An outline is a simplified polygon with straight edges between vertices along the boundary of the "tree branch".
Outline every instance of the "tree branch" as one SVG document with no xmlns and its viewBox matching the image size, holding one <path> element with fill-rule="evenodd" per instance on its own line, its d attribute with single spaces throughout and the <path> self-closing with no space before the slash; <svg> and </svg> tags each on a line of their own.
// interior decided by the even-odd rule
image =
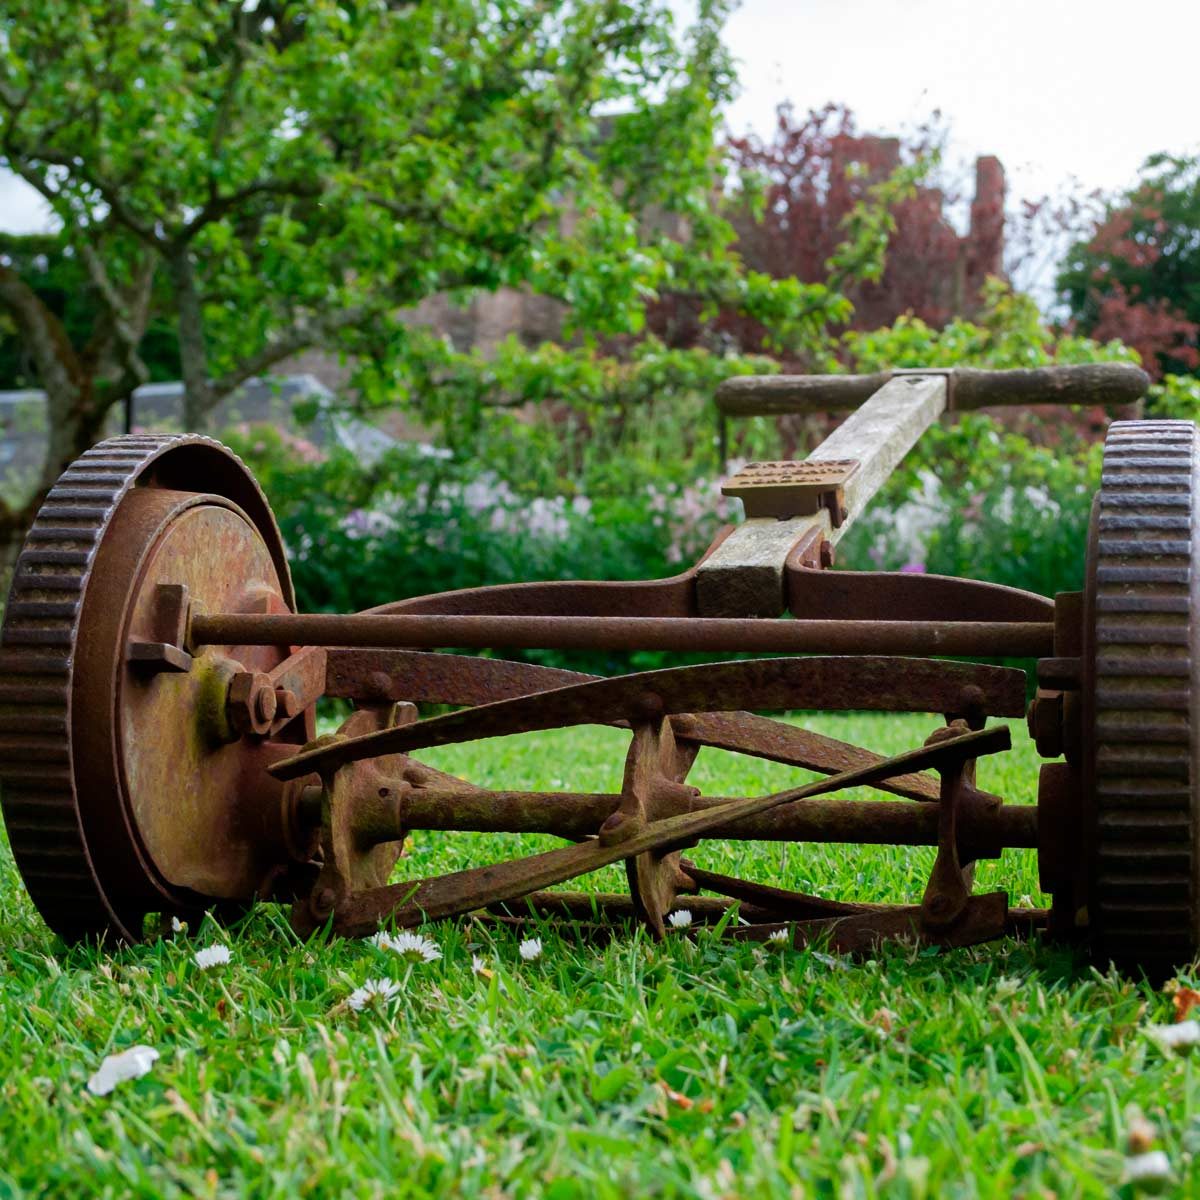
<svg viewBox="0 0 1200 1200">
<path fill-rule="evenodd" d="M 377 306 L 355 306 L 313 319 L 301 318 L 287 331 L 274 339 L 258 353 L 246 359 L 236 367 L 209 385 L 214 404 L 247 381 L 259 376 L 281 361 L 315 345 L 324 338 L 342 329 L 359 324 L 380 310 Z"/>
</svg>

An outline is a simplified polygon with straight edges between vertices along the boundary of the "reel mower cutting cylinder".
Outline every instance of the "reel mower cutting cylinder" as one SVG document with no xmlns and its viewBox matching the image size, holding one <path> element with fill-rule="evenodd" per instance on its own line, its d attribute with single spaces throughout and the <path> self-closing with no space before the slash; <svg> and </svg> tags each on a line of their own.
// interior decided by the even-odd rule
<svg viewBox="0 0 1200 1200">
<path fill-rule="evenodd" d="M 209 438 L 128 436 L 105 441 L 74 462 L 47 496 L 18 560 L 0 634 L 0 795 L 12 850 L 26 886 L 47 923 L 64 938 L 142 938 L 152 916 L 284 901 L 301 934 L 326 926 L 348 937 L 479 910 L 505 923 L 539 912 L 591 926 L 635 918 L 660 937 L 682 896 L 698 922 L 717 922 L 739 904 L 731 937 L 821 940 L 849 952 L 898 936 L 947 947 L 1033 931 L 1087 942 L 1098 961 L 1157 971 L 1192 958 L 1198 946 L 1194 689 L 1196 429 L 1188 422 L 1120 421 L 1110 428 L 1087 549 L 1086 590 L 1051 598 L 967 579 L 832 571 L 833 547 L 924 429 L 948 410 L 990 403 L 1128 403 L 1142 393 L 1146 377 L 1127 365 L 1007 373 L 903 372 L 882 377 L 740 379 L 722 386 L 717 402 L 730 414 L 861 405 L 804 463 L 755 464 L 725 485 L 745 502 L 747 520 L 723 532 L 699 563 L 672 579 L 631 583 L 551 581 L 405 599 L 361 615 L 297 614 L 283 546 L 265 498 L 239 459 Z M 715 839 L 931 845 L 937 854 L 922 897 L 895 906 L 828 900 L 706 870 L 703 842 Z M 587 723 L 630 732 L 619 792 L 491 790 L 423 763 L 426 748 Z M 508 647 L 702 649 L 783 654 L 606 678 L 436 649 Z M 417 829 L 554 834 L 563 846 L 433 878 L 408 878 L 396 868 L 404 838 Z M 928 737 L 905 753 L 886 757 L 759 714 L 801 708 L 932 713 Z M 702 796 L 687 777 L 704 746 L 802 768 L 794 787 L 759 797 Z M 1044 757 L 1036 806 L 1011 804 L 975 785 L 976 761 L 1009 748 L 1009 729 L 988 719 L 1025 717 Z M 974 894 L 974 863 L 1013 848 L 1035 849 L 1049 910 L 1011 908 L 1004 893 Z M 615 862 L 625 865 L 627 896 L 557 890 Z M 354 711 L 335 734 L 316 737 L 315 704 L 324 696 L 350 701 Z M 944 658 L 1037 656 L 1035 699 L 1028 707 L 1025 671 Z M 874 802 L 838 796 L 852 786 L 887 794 Z M 427 703 L 455 710 L 418 720 Z"/>
</svg>

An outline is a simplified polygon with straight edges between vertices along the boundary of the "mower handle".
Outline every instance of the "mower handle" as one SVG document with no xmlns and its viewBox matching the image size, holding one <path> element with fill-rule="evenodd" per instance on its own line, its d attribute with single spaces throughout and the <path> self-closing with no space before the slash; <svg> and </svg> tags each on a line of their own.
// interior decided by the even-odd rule
<svg viewBox="0 0 1200 1200">
<path fill-rule="evenodd" d="M 867 375 L 769 375 L 739 376 L 725 380 L 716 391 L 716 403 L 723 414 L 740 417 L 856 409 L 888 381 L 899 376 L 946 376 L 948 411 L 968 411 L 987 407 L 1047 404 L 1109 406 L 1130 404 L 1142 397 L 1151 380 L 1143 370 L 1130 363 L 1100 363 L 1007 370 L 987 370 L 968 368 L 897 370 Z"/>
</svg>

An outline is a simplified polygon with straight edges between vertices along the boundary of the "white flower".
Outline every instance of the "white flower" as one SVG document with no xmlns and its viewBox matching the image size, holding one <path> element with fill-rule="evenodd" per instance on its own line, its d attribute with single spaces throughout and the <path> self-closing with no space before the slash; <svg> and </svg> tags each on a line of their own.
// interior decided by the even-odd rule
<svg viewBox="0 0 1200 1200">
<path fill-rule="evenodd" d="M 518 947 L 518 951 L 521 958 L 526 961 L 532 961 L 540 957 L 542 953 L 542 943 L 540 938 L 529 938 L 522 941 Z"/>
<path fill-rule="evenodd" d="M 177 934 L 182 933 L 186 933 L 188 926 L 186 922 L 181 922 L 177 916 L 172 916 L 171 921 L 171 928 L 173 932 Z"/>
<path fill-rule="evenodd" d="M 1021 982 L 1018 978 L 1002 976 L 996 980 L 995 987 L 995 993 L 998 998 L 1007 998 L 1016 994 L 1020 988 Z"/>
<path fill-rule="evenodd" d="M 472 960 L 472 971 L 476 974 L 483 974 L 487 969 L 486 959 L 479 955 L 473 955 Z"/>
<path fill-rule="evenodd" d="M 789 932 L 788 928 L 780 928 L 772 931 L 768 934 L 767 941 L 774 944 L 781 945 L 785 944 L 788 940 Z"/>
<path fill-rule="evenodd" d="M 346 1002 L 353 1011 L 360 1011 L 377 1000 L 384 1005 L 390 1004 L 403 990 L 401 985 L 391 980 L 374 979 L 365 981 L 364 985 L 352 992 Z"/>
<path fill-rule="evenodd" d="M 403 931 L 391 937 L 387 948 L 411 962 L 434 962 L 442 957 L 440 949 L 430 938 L 407 931 Z"/>
<path fill-rule="evenodd" d="M 96 1073 L 87 1080 L 87 1088 L 93 1095 L 102 1096 L 111 1093 L 118 1084 L 147 1074 L 160 1056 L 158 1051 L 151 1046 L 137 1045 L 123 1052 L 105 1057 Z"/>
<path fill-rule="evenodd" d="M 693 918 L 690 910 L 686 909 L 682 909 L 672 912 L 667 918 L 670 925 L 675 928 L 679 929 L 689 927 L 692 923 Z"/>
<path fill-rule="evenodd" d="M 205 970 L 221 965 L 227 965 L 231 960 L 231 952 L 228 946 L 219 944 L 203 948 L 195 953 L 193 957 L 196 964 L 200 969 Z"/>
<path fill-rule="evenodd" d="M 1200 1023 L 1195 1020 L 1186 1020 L 1179 1023 L 1161 1026 L 1151 1026 L 1146 1029 L 1147 1035 L 1157 1042 L 1163 1050 L 1188 1055 L 1200 1042 Z"/>
<path fill-rule="evenodd" d="M 1121 1182 L 1134 1188 L 1151 1192 L 1162 1191 L 1172 1178 L 1169 1158 L 1164 1151 L 1156 1150 L 1129 1156 L 1126 1160 Z"/>
<path fill-rule="evenodd" d="M 394 942 L 391 934 L 385 931 L 378 931 L 367 940 L 378 949 L 386 951 L 394 949 Z"/>
</svg>

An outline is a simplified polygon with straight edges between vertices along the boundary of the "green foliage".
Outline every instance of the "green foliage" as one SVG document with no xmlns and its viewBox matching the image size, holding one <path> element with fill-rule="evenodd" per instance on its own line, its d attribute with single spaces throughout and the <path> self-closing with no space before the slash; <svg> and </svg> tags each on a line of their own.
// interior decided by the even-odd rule
<svg viewBox="0 0 1200 1200">
<path fill-rule="evenodd" d="M 890 327 L 866 332 L 848 331 L 841 340 L 854 372 L 869 373 L 890 368 L 967 366 L 996 369 L 1006 369 L 1105 361 L 1137 361 L 1137 356 L 1118 341 L 1101 344 L 1084 337 L 1056 333 L 1047 326 L 1031 296 L 1011 290 L 1002 280 L 990 279 L 985 286 L 983 307 L 976 319 L 955 318 L 939 331 L 916 317 L 902 316 Z"/>
<path fill-rule="evenodd" d="M 1092 497 L 1099 482 L 1101 445 L 1087 441 L 1066 421 L 1057 421 L 1053 430 L 1039 429 L 1039 439 L 1013 432 L 989 416 L 961 413 L 952 425 L 936 425 L 924 435 L 841 547 L 841 564 L 862 569 L 917 567 L 934 573 L 972 577 L 1047 594 L 1082 588 L 1087 529 Z M 1121 343 L 1100 344 L 1081 337 L 1055 334 L 1044 323 L 1032 299 L 993 279 L 986 288 L 984 309 L 975 321 L 956 319 L 939 331 L 914 318 L 902 318 L 888 329 L 844 335 L 855 369 L 865 373 L 894 367 L 963 366 L 1003 369 L 1087 362 L 1137 360 Z"/>
<path fill-rule="evenodd" d="M 1087 237 L 1070 246 L 1058 277 L 1058 286 L 1080 328 L 1104 337 L 1118 336 L 1140 350 L 1147 369 L 1157 376 L 1160 371 L 1195 371 L 1200 365 L 1200 210 L 1200 158 L 1159 153 L 1146 160 L 1135 185 L 1111 201 Z"/>
<path fill-rule="evenodd" d="M 878 496 L 841 548 L 840 564 L 861 569 L 897 569 L 914 564 L 931 573 L 977 578 L 1053 596 L 1058 591 L 1081 589 L 1092 496 L 1099 484 L 1102 445 L 1077 439 L 1046 446 L 1006 430 L 993 419 L 976 414 L 961 414 L 952 425 L 932 427 Z"/>
<path fill-rule="evenodd" d="M 1162 299 L 1194 321 L 1200 321 L 1200 247 L 1195 234 L 1200 228 L 1200 159 L 1182 155 L 1156 154 L 1145 160 L 1137 183 L 1113 201 L 1092 238 L 1070 247 L 1058 283 L 1077 315 L 1087 316 L 1098 295 L 1116 286 L 1145 299 Z"/>
<path fill-rule="evenodd" d="M 539 578 L 656 578 L 696 560 L 727 515 L 714 486 L 721 474 L 712 393 L 727 375 L 770 369 L 770 360 L 669 349 L 647 338 L 622 363 L 590 349 L 544 346 L 528 352 L 510 341 L 489 361 L 445 348 L 423 394 L 436 398 L 420 411 L 448 437 L 446 458 L 409 450 L 366 469 L 345 454 L 300 466 L 269 430 L 231 438 L 263 480 L 291 546 L 302 607 L 350 611 L 425 592 Z M 913 567 L 1025 587 L 1047 595 L 1081 586 L 1089 507 L 1098 479 L 1100 450 L 1067 425 L 1017 434 L 986 415 L 967 414 L 927 432 L 839 548 L 840 565 L 864 569 Z M 1009 367 L 1123 358 L 1123 347 L 1052 335 L 1029 300 L 993 283 L 978 322 L 954 321 L 940 332 L 907 318 L 884 330 L 847 334 L 844 342 L 861 372 L 901 365 Z M 769 421 L 735 425 L 739 457 L 778 458 L 778 429 Z M 1170 380 L 1155 389 L 1153 402 L 1173 415 L 1189 404 L 1200 407 L 1193 380 Z"/>
<path fill-rule="evenodd" d="M 0 263 L 13 269 L 57 318 L 72 345 L 84 347 L 93 336 L 102 303 L 96 293 L 96 286 L 71 246 L 59 235 L 25 235 L 0 232 Z M 37 368 L 11 315 L 0 306 L 0 389 L 32 389 L 40 386 Z M 174 380 L 179 377 L 178 341 L 172 324 L 159 316 L 151 315 L 141 341 L 141 355 L 150 381 Z"/>
<path fill-rule="evenodd" d="M 545 579 L 631 579 L 672 575 L 695 560 L 709 544 L 727 509 L 713 484 L 680 479 L 679 463 L 660 464 L 651 459 L 584 459 L 582 472 L 567 483 L 556 477 L 552 459 L 571 455 L 571 446 L 538 441 L 539 432 L 514 424 L 511 437 L 492 459 L 457 459 L 416 446 L 401 447 L 367 468 L 346 450 L 315 459 L 266 426 L 227 431 L 223 438 L 247 461 L 269 495 L 287 545 L 301 610 L 354 611 L 413 596 L 462 588 Z M 666 655 L 570 655 L 534 653 L 525 657 L 606 673 L 667 664 Z M 563 485 L 552 489 L 539 487 L 546 479 Z"/>
<path fill-rule="evenodd" d="M 1148 391 L 1147 410 L 1155 415 L 1167 418 L 1200 421 L 1200 378 L 1192 375 L 1176 375 L 1168 374 L 1158 383 L 1153 384 Z"/>
<path fill-rule="evenodd" d="M 169 275 L 188 394 L 200 414 L 228 387 L 313 343 L 346 352 L 364 398 L 391 403 L 438 362 L 437 348 L 403 322 L 404 309 L 435 293 L 468 300 L 476 291 L 519 287 L 564 302 L 567 336 L 637 336 L 648 304 L 664 291 L 691 295 L 710 308 L 732 307 L 762 321 L 783 346 L 811 336 L 845 311 L 836 292 L 742 272 L 729 227 L 710 200 L 720 170 L 714 136 L 717 111 L 732 89 L 731 65 L 718 39 L 726 4 L 703 2 L 691 30 L 678 30 L 669 6 L 656 0 L 581 0 L 565 5 L 469 0 L 401 5 L 310 0 L 297 4 L 178 0 L 114 6 L 106 0 L 52 0 L 0 18 L 0 160 L 44 193 L 62 224 L 62 242 L 91 248 L 115 295 L 147 260 Z"/>
</svg>

